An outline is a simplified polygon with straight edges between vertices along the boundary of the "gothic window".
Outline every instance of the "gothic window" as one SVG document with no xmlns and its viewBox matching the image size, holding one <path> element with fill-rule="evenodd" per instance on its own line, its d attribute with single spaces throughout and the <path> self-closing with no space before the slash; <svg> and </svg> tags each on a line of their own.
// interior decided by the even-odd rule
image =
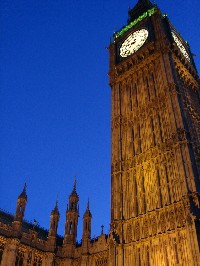
<svg viewBox="0 0 200 266">
<path fill-rule="evenodd" d="M 135 84 L 136 94 L 136 107 L 138 107 L 138 91 L 137 84 Z"/>
<path fill-rule="evenodd" d="M 185 223 L 184 214 L 183 208 L 180 206 L 179 205 L 176 209 L 176 211 L 178 218 L 177 216 L 178 220 L 177 218 L 178 222 L 178 227 L 182 227 L 184 224 Z"/>
<path fill-rule="evenodd" d="M 59 266 L 59 265 L 55 260 L 53 262 L 53 266 Z"/>
<path fill-rule="evenodd" d="M 147 258 L 147 266 L 151 265 L 150 264 L 150 255 L 149 246 L 147 246 L 146 254 Z"/>
<path fill-rule="evenodd" d="M 135 155 L 135 147 L 134 143 L 135 137 L 134 128 L 132 128 L 132 145 L 133 151 L 133 155 Z"/>
<path fill-rule="evenodd" d="M 28 266 L 31 265 L 32 257 L 32 252 L 29 252 L 28 256 L 27 263 Z"/>
<path fill-rule="evenodd" d="M 161 120 L 159 112 L 157 115 L 158 119 L 158 127 L 160 131 L 160 135 L 161 143 L 163 141 L 162 132 L 162 127 Z"/>
<path fill-rule="evenodd" d="M 166 214 L 162 213 L 160 215 L 160 220 L 161 232 L 164 232 L 166 230 L 166 226 L 165 215 Z"/>
<path fill-rule="evenodd" d="M 38 256 L 35 256 L 34 258 L 34 262 L 33 266 L 42 266 L 42 258 Z"/>
<path fill-rule="evenodd" d="M 138 266 L 141 266 L 141 259 L 140 248 L 138 248 Z"/>
<path fill-rule="evenodd" d="M 173 210 L 169 212 L 170 220 L 170 229 L 175 229 L 176 226 L 174 214 L 174 211 Z"/>
<path fill-rule="evenodd" d="M 157 230 L 156 217 L 154 217 L 156 216 L 152 217 L 152 234 L 155 235 L 157 234 Z"/>
<path fill-rule="evenodd" d="M 140 123 L 138 123 L 138 149 L 137 153 L 141 153 L 142 152 L 141 143 L 141 136 L 140 127 Z"/>
<path fill-rule="evenodd" d="M 146 219 L 144 222 L 144 236 L 146 239 L 149 235 L 148 228 L 148 222 Z"/>
<path fill-rule="evenodd" d="M 18 251 L 16 257 L 16 259 L 15 266 L 23 266 L 23 263 L 24 253 L 23 253 L 20 251 Z"/>
<path fill-rule="evenodd" d="M 42 266 L 42 258 L 39 258 L 38 262 L 38 266 Z"/>
<path fill-rule="evenodd" d="M 136 222 L 135 227 L 135 239 L 138 240 L 140 239 L 140 227 L 139 222 Z"/>
<path fill-rule="evenodd" d="M 133 108 L 133 102 L 132 104 L 133 98 L 133 94 L 132 89 L 133 91 L 133 86 L 131 82 L 130 87 L 130 109 L 132 112 Z"/>
<path fill-rule="evenodd" d="M 158 202 L 159 206 L 162 206 L 162 200 L 161 185 L 161 181 L 160 172 L 158 168 L 156 171 L 157 182 L 158 186 L 159 204 Z"/>
<path fill-rule="evenodd" d="M 146 76 L 146 80 L 147 90 L 148 96 L 148 100 L 150 100 L 150 90 L 148 78 Z"/>
<path fill-rule="evenodd" d="M 69 229 L 69 233 L 72 234 L 72 222 L 70 222 Z"/>
<path fill-rule="evenodd" d="M 127 227 L 127 241 L 128 243 L 132 241 L 132 227 L 130 223 Z"/>
<path fill-rule="evenodd" d="M 87 222 L 86 220 L 85 226 L 85 230 L 87 230 Z"/>
<path fill-rule="evenodd" d="M 178 251 L 177 242 L 176 244 L 176 240 L 174 237 L 174 246 L 175 254 L 176 264 L 179 264 Z"/>
<path fill-rule="evenodd" d="M 151 123 L 150 121 L 151 125 L 152 139 L 152 144 L 153 146 L 156 145 L 156 138 L 154 128 L 154 124 L 152 116 L 150 119 Z"/>
<path fill-rule="evenodd" d="M 4 248 L 4 244 L 2 243 L 0 243 L 0 265 L 1 263 L 1 262 L 3 254 Z"/>
<path fill-rule="evenodd" d="M 155 96 L 156 98 L 157 94 L 155 86 L 155 81 L 154 74 L 152 72 L 151 76 L 153 84 L 154 92 L 155 94 Z"/>
</svg>

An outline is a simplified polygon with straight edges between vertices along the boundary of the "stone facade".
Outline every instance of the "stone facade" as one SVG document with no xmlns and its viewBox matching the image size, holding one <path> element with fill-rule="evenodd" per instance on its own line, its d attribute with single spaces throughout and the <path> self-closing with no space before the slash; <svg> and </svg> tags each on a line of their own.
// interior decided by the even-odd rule
<svg viewBox="0 0 200 266">
<path fill-rule="evenodd" d="M 134 9 L 130 11 L 130 22 L 134 26 L 125 28 L 117 34 L 114 43 L 110 45 L 110 84 L 112 92 L 112 180 L 111 229 L 119 238 L 119 244 L 115 246 L 116 253 L 115 260 L 111 265 L 151 265 L 155 266 L 174 265 L 200 265 L 200 257 L 199 253 L 200 243 L 200 210 L 199 206 L 200 170 L 199 164 L 200 132 L 200 118 L 199 81 L 195 66 L 188 46 L 172 26 L 167 17 L 162 15 L 160 11 L 148 1 L 141 0 Z M 148 32 L 148 38 L 141 48 L 124 58 L 120 48 L 132 32 L 136 32 L 142 29 Z M 135 45 L 127 43 L 127 54 L 130 45 Z"/>
<path fill-rule="evenodd" d="M 63 238 L 57 237 L 57 227 L 59 219 L 59 213 L 57 203 L 51 214 L 50 228 L 48 232 L 37 227 L 24 223 L 23 218 L 27 199 L 26 186 L 18 199 L 16 213 L 12 221 L 8 214 L 3 213 L 0 225 L 0 258 L 2 266 L 26 265 L 99 266 L 127 266 L 131 265 L 142 266 L 200 266 L 200 121 L 200 83 L 193 59 L 188 45 L 176 31 L 166 16 L 162 15 L 158 7 L 153 5 L 149 0 L 139 0 L 136 6 L 129 11 L 129 18 L 128 25 L 115 34 L 113 41 L 109 46 L 110 56 L 110 67 L 109 72 L 112 97 L 112 133 L 111 202 L 111 226 L 109 235 L 102 234 L 96 239 L 91 239 L 91 221 L 92 217 L 88 202 L 83 221 L 83 232 L 81 245 L 76 243 L 78 215 L 78 203 L 79 199 L 75 184 L 69 199 L 69 203 L 66 214 L 66 221 L 65 234 Z M 120 49 L 132 33 L 142 31 L 148 32 L 148 36 L 145 41 L 136 36 L 132 43 L 127 41 L 126 56 L 122 56 Z M 136 47 L 134 52 L 130 47 Z"/>
<path fill-rule="evenodd" d="M 78 219 L 79 212 L 78 207 L 79 198 L 76 190 L 76 183 L 75 183 L 71 194 L 69 197 L 69 202 L 66 213 L 66 221 L 64 238 L 57 235 L 57 229 L 60 215 L 58 209 L 58 205 L 56 201 L 56 207 L 52 210 L 50 218 L 50 227 L 49 231 L 43 229 L 35 224 L 31 224 L 23 220 L 27 200 L 26 189 L 26 185 L 17 200 L 16 214 L 13 216 L 0 210 L 0 266 L 67 266 L 71 265 L 76 266 L 80 265 L 87 266 L 107 265 L 108 259 L 108 236 L 103 233 L 103 228 L 101 235 L 95 239 L 91 239 L 91 223 L 92 215 L 88 204 L 84 215 L 83 224 L 83 228 L 82 243 L 76 243 Z"/>
</svg>

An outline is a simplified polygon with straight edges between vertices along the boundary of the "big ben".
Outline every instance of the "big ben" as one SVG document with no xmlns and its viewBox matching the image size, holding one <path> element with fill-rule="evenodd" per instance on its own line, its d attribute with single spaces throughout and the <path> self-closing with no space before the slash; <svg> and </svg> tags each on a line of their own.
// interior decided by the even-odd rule
<svg viewBox="0 0 200 266">
<path fill-rule="evenodd" d="M 110 58 L 109 81 L 111 89 L 112 111 L 111 127 L 112 131 L 111 200 L 111 220 L 109 234 L 104 233 L 104 225 L 101 226 L 101 234 L 97 237 L 91 238 L 93 216 L 89 199 L 82 219 L 82 239 L 79 243 L 77 238 L 79 215 L 79 202 L 81 198 L 78 193 L 76 179 L 66 205 L 65 225 L 63 237 L 57 234 L 60 217 L 59 204 L 58 199 L 50 213 L 49 231 L 38 225 L 35 219 L 33 224 L 24 219 L 29 197 L 26 184 L 16 200 L 16 210 L 14 215 L 0 209 L 0 266 L 7 266 L 183 266 L 200 266 L 200 88 L 200 82 L 189 44 L 185 41 L 168 19 L 167 15 L 163 15 L 158 7 L 149 0 L 137 0 L 136 6 L 129 10 L 129 18 L 126 26 L 115 33 L 109 47 Z"/>
<path fill-rule="evenodd" d="M 113 240 L 110 250 L 112 265 L 141 265 L 164 266 L 182 265 L 193 266 L 200 265 L 200 257 L 199 253 L 200 243 L 200 160 L 200 115 L 199 80 L 189 45 L 183 39 L 170 22 L 167 16 L 162 14 L 158 7 L 147 0 L 139 0 L 136 6 L 130 10 L 128 24 L 120 30 L 114 34 L 114 38 L 109 48 L 110 54 L 110 67 L 109 71 L 112 100 L 112 159 L 111 182 L 111 233 Z"/>
</svg>

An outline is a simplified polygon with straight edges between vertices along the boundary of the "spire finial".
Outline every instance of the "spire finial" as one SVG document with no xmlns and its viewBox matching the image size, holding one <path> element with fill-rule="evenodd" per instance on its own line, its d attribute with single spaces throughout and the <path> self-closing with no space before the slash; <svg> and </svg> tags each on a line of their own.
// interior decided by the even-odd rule
<svg viewBox="0 0 200 266">
<path fill-rule="evenodd" d="M 102 230 L 101 231 L 101 235 L 105 234 L 104 233 L 104 225 L 101 225 Z"/>
<path fill-rule="evenodd" d="M 26 187 L 27 189 L 26 181 L 23 188 L 23 189 L 21 193 L 18 198 L 23 198 L 27 200 Z"/>
<path fill-rule="evenodd" d="M 58 209 L 58 199 L 56 199 L 56 202 L 55 209 Z"/>
<path fill-rule="evenodd" d="M 76 187 L 77 181 L 76 180 L 76 176 L 74 176 L 74 184 L 73 191 L 77 192 L 76 191 Z"/>
<path fill-rule="evenodd" d="M 87 209 L 88 211 L 90 206 L 89 197 L 88 199 L 87 205 Z"/>
<path fill-rule="evenodd" d="M 37 224 L 37 222 L 35 218 L 33 221 L 33 228 L 34 230 Z"/>
</svg>

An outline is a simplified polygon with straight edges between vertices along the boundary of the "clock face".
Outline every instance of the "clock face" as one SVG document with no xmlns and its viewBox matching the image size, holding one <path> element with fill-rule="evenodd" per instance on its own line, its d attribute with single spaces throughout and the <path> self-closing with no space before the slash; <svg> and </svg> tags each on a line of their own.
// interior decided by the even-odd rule
<svg viewBox="0 0 200 266">
<path fill-rule="evenodd" d="M 141 48 L 146 41 L 148 37 L 148 30 L 146 29 L 141 29 L 139 30 L 134 32 L 128 36 L 122 44 L 120 48 L 120 56 L 124 58 L 127 57 L 132 54 L 136 52 L 139 48 Z"/>
<path fill-rule="evenodd" d="M 175 42 L 179 49 L 186 59 L 190 62 L 190 57 L 180 38 L 178 36 L 173 30 L 172 32 L 172 36 Z"/>
</svg>

